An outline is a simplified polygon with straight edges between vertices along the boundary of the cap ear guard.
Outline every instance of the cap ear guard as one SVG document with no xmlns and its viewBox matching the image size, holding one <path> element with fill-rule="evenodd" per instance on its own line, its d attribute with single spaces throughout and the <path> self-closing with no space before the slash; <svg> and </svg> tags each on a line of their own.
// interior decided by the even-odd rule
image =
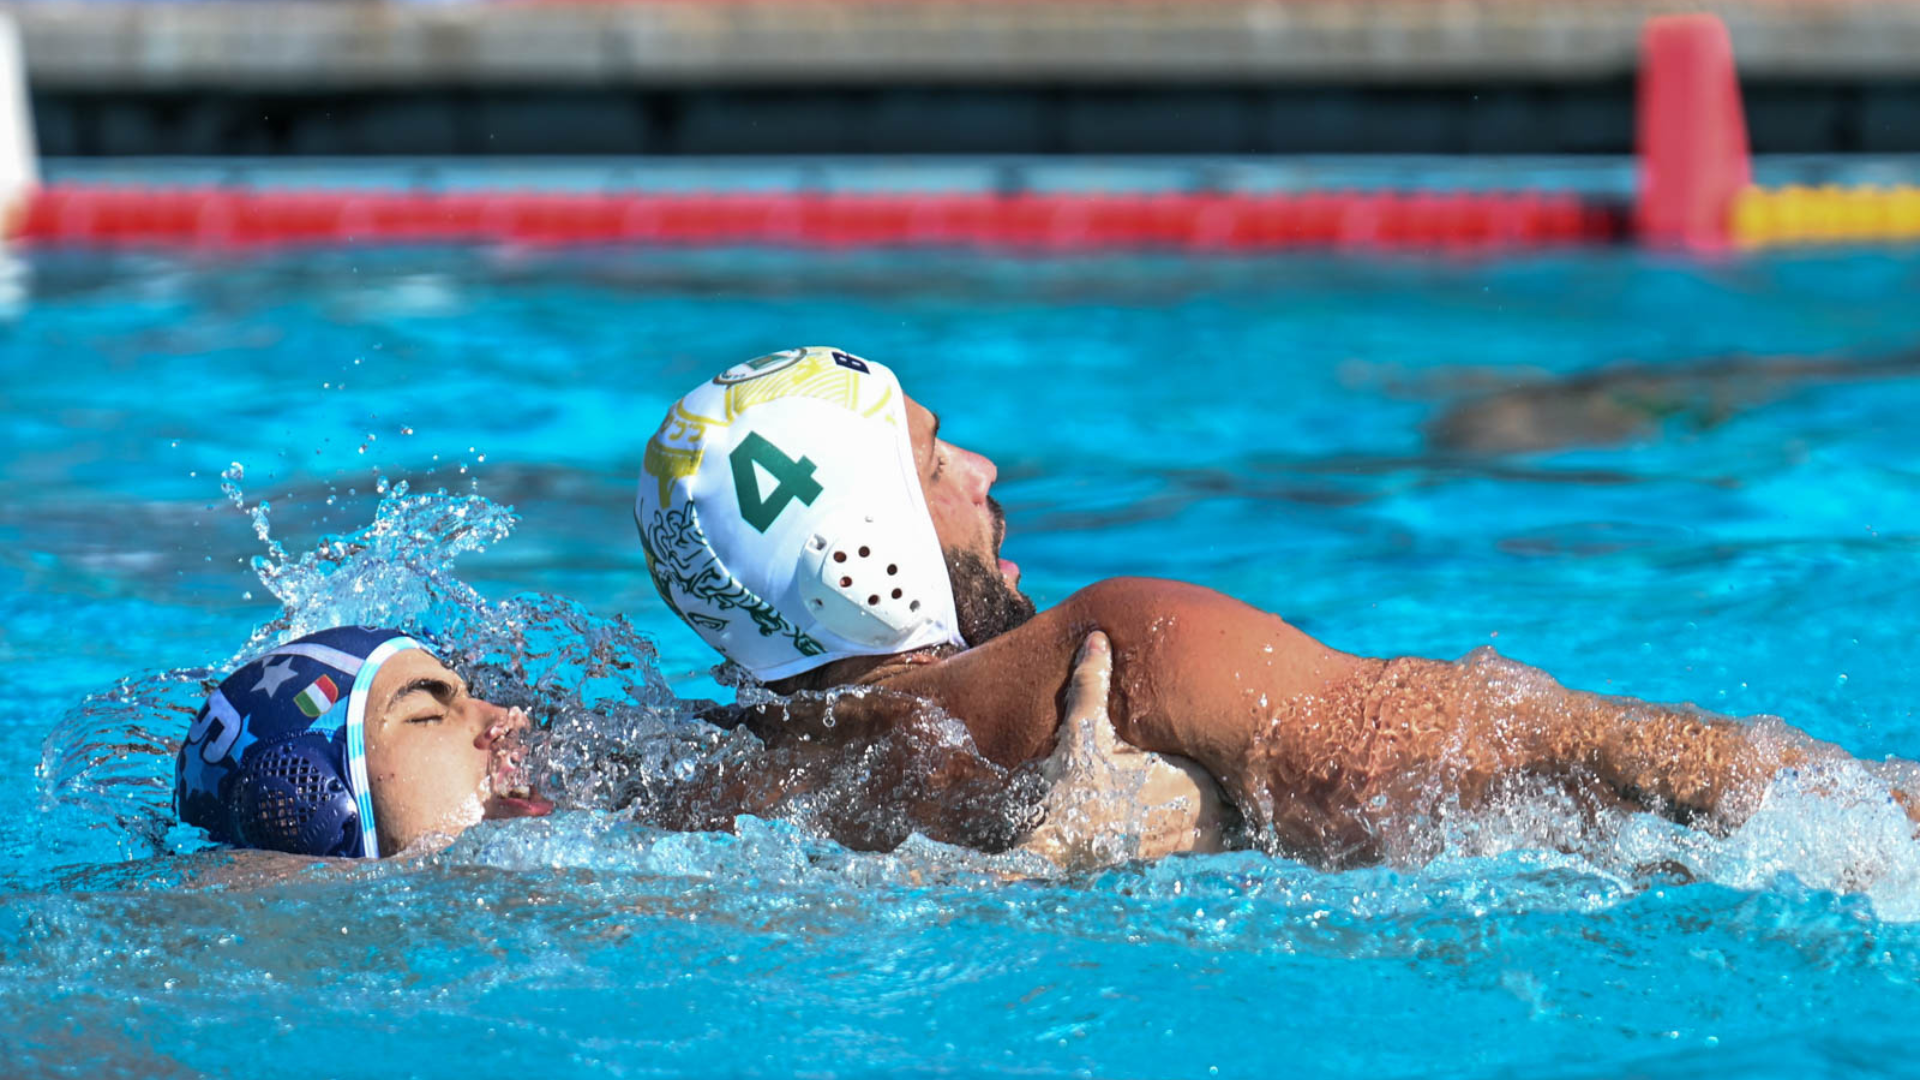
<svg viewBox="0 0 1920 1080">
<path fill-rule="evenodd" d="M 233 825 L 232 832 L 241 846 L 322 856 L 358 857 L 363 854 L 359 816 L 355 798 L 341 775 L 333 749 L 324 735 L 311 731 L 253 751 L 232 779 L 233 788 L 227 802 Z"/>
<path fill-rule="evenodd" d="M 924 565 L 924 546 L 914 532 L 880 514 L 832 513 L 807 540 L 794 584 L 813 621 L 847 640 L 870 647 L 887 649 L 909 640 L 934 617 L 940 593 L 948 588 L 944 565 L 932 568 L 940 575 L 935 579 Z"/>
</svg>

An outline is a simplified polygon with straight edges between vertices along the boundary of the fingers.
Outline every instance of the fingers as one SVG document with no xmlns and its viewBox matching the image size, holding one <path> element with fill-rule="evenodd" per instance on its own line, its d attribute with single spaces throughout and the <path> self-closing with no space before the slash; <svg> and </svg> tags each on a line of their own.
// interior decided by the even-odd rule
<svg viewBox="0 0 1920 1080">
<path fill-rule="evenodd" d="M 1065 722 L 1070 726 L 1076 725 L 1088 718 L 1096 716 L 1104 719 L 1111 684 L 1112 658 L 1110 641 L 1103 632 L 1096 630 L 1088 635 L 1077 654 L 1067 696 Z"/>
<path fill-rule="evenodd" d="M 1096 629 L 1090 632 L 1076 653 L 1075 660 L 1076 670 L 1088 661 L 1090 657 L 1097 659 L 1097 654 L 1105 653 L 1110 655 L 1110 642 L 1104 632 Z"/>
<path fill-rule="evenodd" d="M 1099 861 L 1088 856 L 1088 845 L 1100 834 L 1087 831 L 1087 813 L 1110 784 L 1110 771 L 1101 754 L 1101 734 L 1108 729 L 1107 701 L 1112 669 L 1111 645 L 1105 634 L 1095 630 L 1086 637 L 1077 653 L 1068 684 L 1056 748 L 1040 769 L 1050 786 L 1046 797 L 1045 820 L 1028 834 L 1023 846 L 1064 868 Z"/>
</svg>

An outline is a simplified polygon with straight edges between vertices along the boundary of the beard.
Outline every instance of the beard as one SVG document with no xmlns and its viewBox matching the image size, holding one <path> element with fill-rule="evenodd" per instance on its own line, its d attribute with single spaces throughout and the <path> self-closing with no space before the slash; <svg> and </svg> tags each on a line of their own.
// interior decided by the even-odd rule
<svg viewBox="0 0 1920 1080">
<path fill-rule="evenodd" d="M 969 647 L 976 647 L 1023 624 L 1036 614 L 1035 602 L 1011 586 L 995 566 L 990 566 L 977 554 L 948 548 L 944 553 L 953 593 L 960 633 Z"/>
</svg>

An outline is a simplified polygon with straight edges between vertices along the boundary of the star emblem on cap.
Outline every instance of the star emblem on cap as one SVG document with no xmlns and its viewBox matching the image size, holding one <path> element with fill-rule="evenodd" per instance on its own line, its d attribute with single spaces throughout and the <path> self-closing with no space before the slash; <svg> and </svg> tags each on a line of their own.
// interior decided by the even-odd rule
<svg viewBox="0 0 1920 1080">
<path fill-rule="evenodd" d="M 261 675 L 254 690 L 266 692 L 270 697 L 276 695 L 280 687 L 295 676 L 290 657 L 283 656 L 278 658 L 277 663 L 269 663 L 263 667 Z"/>
</svg>

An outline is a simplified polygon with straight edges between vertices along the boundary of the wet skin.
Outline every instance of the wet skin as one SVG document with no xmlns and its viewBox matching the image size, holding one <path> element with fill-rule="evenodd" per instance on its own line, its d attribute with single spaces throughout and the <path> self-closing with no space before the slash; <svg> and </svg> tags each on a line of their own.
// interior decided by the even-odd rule
<svg viewBox="0 0 1920 1080">
<path fill-rule="evenodd" d="M 634 794 L 635 808 L 651 823 L 669 828 L 731 831 L 736 815 L 774 813 L 786 800 L 826 787 L 848 762 L 858 761 L 869 779 L 866 796 L 828 809 L 819 825 L 851 848 L 892 848 L 913 828 L 939 840 L 996 851 L 1015 844 L 1023 824 L 1006 804 L 1008 772 L 922 731 L 926 716 L 895 716 L 886 731 L 849 725 L 818 739 L 791 722 L 762 730 L 765 749 L 744 769 L 705 767 L 691 776 L 648 777 L 648 790 Z M 454 837 L 482 820 L 545 815 L 554 805 L 536 792 L 523 768 L 527 716 L 472 696 L 464 680 L 425 650 L 405 650 L 383 663 L 370 689 L 366 718 L 367 768 L 382 854 L 393 855 Z"/>
<path fill-rule="evenodd" d="M 875 728 L 910 711 L 906 696 L 934 701 L 965 724 L 983 756 L 1006 767 L 1045 756 L 1054 746 L 1062 696 L 1075 652 L 1090 630 L 1103 629 L 1112 640 L 1114 674 L 1108 709 L 1119 736 L 1139 748 L 1192 758 L 1216 778 L 1238 810 L 1293 855 L 1330 865 L 1371 861 L 1420 846 L 1419 821 L 1443 804 L 1471 807 L 1522 781 L 1537 779 L 1564 786 L 1588 804 L 1637 806 L 1712 828 L 1731 827 L 1751 813 L 1770 778 L 1781 768 L 1847 756 L 1781 724 L 1763 732 L 1723 717 L 1566 690 L 1542 673 L 1497 658 L 1456 664 L 1415 658 L 1371 659 L 1333 650 L 1272 615 L 1200 586 L 1143 578 L 1116 578 L 1088 587 L 1018 628 L 955 656 L 930 652 L 840 661 L 824 672 L 825 685 L 865 683 L 903 692 L 855 704 Z M 986 499 L 998 472 L 990 460 L 942 439 L 934 414 L 909 398 L 910 434 L 930 513 L 943 546 L 977 555 L 1017 586 L 1018 568 L 999 559 L 1000 526 Z"/>
<path fill-rule="evenodd" d="M 817 824 L 829 835 L 855 849 L 891 849 L 914 830 L 937 840 L 998 851 L 1015 845 L 1028 826 L 1026 809 L 1006 798 L 1016 777 L 931 730 L 937 720 L 921 710 L 889 716 L 885 729 L 848 723 L 832 732 L 789 722 L 760 728 L 765 747 L 743 768 L 704 766 L 689 776 L 651 776 L 632 802 L 646 820 L 668 828 L 731 831 L 736 815 L 777 813 L 787 799 L 828 788 L 852 764 L 865 779 L 860 793 L 821 809 Z M 523 766 L 526 714 L 473 697 L 462 678 L 424 650 L 404 650 L 382 664 L 370 689 L 366 717 L 367 767 L 382 854 L 394 855 L 450 839 L 483 820 L 544 815 L 554 806 L 535 791 Z M 1096 711 L 1104 702 L 1082 700 L 1078 713 Z M 1068 775 L 1055 788 L 1082 780 Z M 1070 709 L 1066 722 L 1085 719 Z"/>
<path fill-rule="evenodd" d="M 425 650 L 410 649 L 397 653 L 381 665 L 370 688 L 365 719 L 368 776 L 382 854 L 396 854 L 429 837 L 451 837 L 484 819 L 530 816 L 551 812 L 552 804 L 534 794 L 521 770 L 521 736 L 529 726 L 526 715 L 471 696 L 464 680 Z"/>
</svg>

